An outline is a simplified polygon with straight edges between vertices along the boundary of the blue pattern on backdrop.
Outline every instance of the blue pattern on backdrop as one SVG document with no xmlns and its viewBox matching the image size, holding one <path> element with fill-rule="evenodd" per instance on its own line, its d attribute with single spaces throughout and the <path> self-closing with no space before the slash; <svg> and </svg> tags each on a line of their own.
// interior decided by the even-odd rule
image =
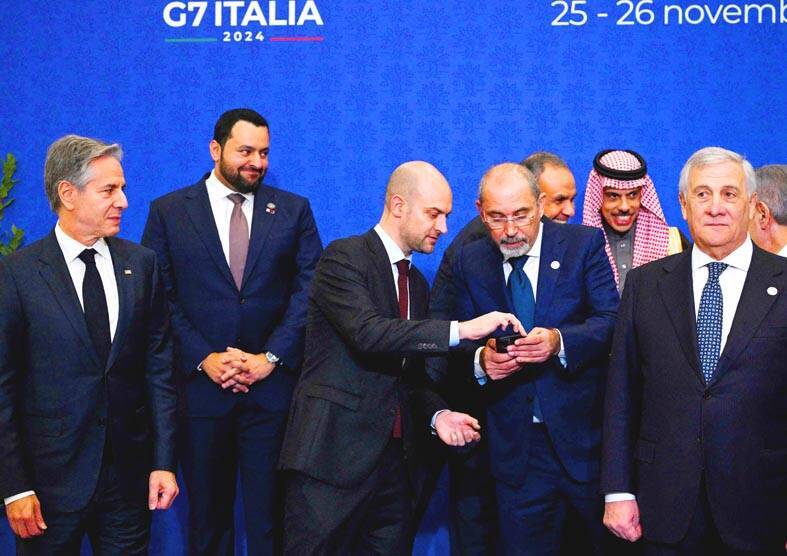
<svg viewBox="0 0 787 556">
<path fill-rule="evenodd" d="M 122 236 L 138 241 L 151 199 L 194 181 L 211 167 L 207 147 L 216 117 L 227 108 L 250 105 L 271 122 L 272 150 L 268 182 L 309 197 L 324 241 L 366 230 L 379 218 L 386 179 L 395 166 L 407 159 L 431 160 L 445 173 L 454 190 L 454 212 L 435 255 L 414 260 L 432 278 L 444 247 L 474 212 L 473 201 L 480 176 L 491 163 L 520 159 L 536 149 L 552 150 L 564 156 L 574 170 L 581 195 L 594 154 L 602 148 L 632 148 L 645 155 L 669 223 L 682 226 L 676 191 L 680 166 L 699 146 L 721 145 L 746 154 L 755 165 L 787 161 L 783 124 L 787 119 L 787 76 L 783 64 L 787 35 L 785 24 L 664 24 L 662 15 L 651 25 L 616 26 L 626 7 L 611 0 L 587 0 L 588 22 L 580 26 L 551 27 L 561 8 L 547 0 L 536 2 L 343 2 L 315 0 L 324 25 L 233 28 L 213 24 L 213 0 L 201 25 L 170 28 L 161 16 L 168 0 L 51 2 L 0 2 L 0 57 L 3 61 L 4 91 L 1 107 L 0 154 L 13 151 L 19 160 L 15 198 L 6 220 L 26 229 L 29 241 L 42 237 L 55 224 L 41 189 L 45 149 L 56 137 L 73 132 L 122 143 L 126 154 L 124 161 L 130 206 L 124 218 Z M 153 553 L 180 553 L 184 512 L 182 499 L 176 512 L 157 516 Z M 444 553 L 444 527 L 444 500 L 419 540 L 418 553 Z M 225 44 L 223 32 L 260 28 L 267 40 Z M 270 40 L 291 36 L 323 37 L 321 41 L 281 42 Z M 217 42 L 164 42 L 172 39 L 217 38 Z M 279 1 L 279 18 L 286 18 L 287 2 Z M 712 12 L 723 2 L 707 0 Z"/>
</svg>

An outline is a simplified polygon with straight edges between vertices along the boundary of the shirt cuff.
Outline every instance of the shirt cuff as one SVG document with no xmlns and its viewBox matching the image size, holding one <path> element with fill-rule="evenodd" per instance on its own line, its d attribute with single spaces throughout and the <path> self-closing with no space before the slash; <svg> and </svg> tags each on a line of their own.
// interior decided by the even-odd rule
<svg viewBox="0 0 787 556">
<path fill-rule="evenodd" d="M 605 495 L 605 503 L 624 501 L 633 500 L 637 500 L 634 494 L 623 492 L 617 492 L 615 493 L 609 493 Z"/>
<path fill-rule="evenodd" d="M 4 499 L 4 503 L 6 506 L 13 502 L 28 496 L 34 495 L 36 493 L 32 490 L 29 490 Z"/>
<path fill-rule="evenodd" d="M 431 420 L 430 425 L 430 430 L 432 435 L 436 437 L 437 433 L 435 425 L 437 416 L 442 413 L 447 411 L 451 411 L 448 409 L 443 409 L 436 412 L 435 412 Z"/>
<path fill-rule="evenodd" d="M 567 367 L 567 361 L 563 339 L 562 334 L 559 329 L 554 329 L 558 332 L 560 340 L 560 349 L 557 355 L 563 367 Z"/>
<path fill-rule="evenodd" d="M 450 321 L 449 343 L 449 347 L 453 348 L 459 345 L 460 341 L 459 330 L 459 321 Z"/>
<path fill-rule="evenodd" d="M 487 383 L 488 377 L 486 373 L 482 367 L 480 363 L 480 359 L 481 353 L 484 348 L 484 346 L 477 348 L 475 353 L 474 360 L 474 375 L 478 383 L 483 386 Z"/>
</svg>

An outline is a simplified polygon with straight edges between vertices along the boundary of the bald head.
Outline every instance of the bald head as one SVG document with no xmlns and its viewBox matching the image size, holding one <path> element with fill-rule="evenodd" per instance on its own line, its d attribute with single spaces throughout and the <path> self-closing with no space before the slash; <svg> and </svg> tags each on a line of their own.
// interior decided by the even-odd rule
<svg viewBox="0 0 787 556">
<path fill-rule="evenodd" d="M 381 224 L 386 231 L 402 249 L 405 254 L 415 251 L 427 253 L 431 253 L 439 236 L 447 231 L 446 219 L 451 210 L 452 196 L 447 180 L 433 165 L 422 161 L 411 161 L 401 164 L 391 175 L 387 184 L 385 203 Z"/>
</svg>

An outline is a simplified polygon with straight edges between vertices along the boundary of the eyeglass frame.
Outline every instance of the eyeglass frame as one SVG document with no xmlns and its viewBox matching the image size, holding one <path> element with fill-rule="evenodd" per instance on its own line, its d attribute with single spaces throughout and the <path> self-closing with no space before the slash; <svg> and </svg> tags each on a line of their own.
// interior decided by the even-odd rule
<svg viewBox="0 0 787 556">
<path fill-rule="evenodd" d="M 484 210 L 483 220 L 489 227 L 491 229 L 497 230 L 504 229 L 509 222 L 510 222 L 517 228 L 528 226 L 534 222 L 537 212 L 533 212 L 529 215 L 525 215 L 504 217 L 489 217 Z"/>
</svg>

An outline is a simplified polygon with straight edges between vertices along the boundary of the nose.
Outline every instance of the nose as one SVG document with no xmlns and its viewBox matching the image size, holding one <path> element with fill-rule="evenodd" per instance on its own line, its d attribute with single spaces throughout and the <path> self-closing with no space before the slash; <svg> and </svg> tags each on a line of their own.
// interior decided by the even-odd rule
<svg viewBox="0 0 787 556">
<path fill-rule="evenodd" d="M 714 194 L 709 205 L 708 206 L 708 210 L 711 215 L 717 215 L 723 213 L 723 205 L 722 200 L 720 194 Z"/>
<path fill-rule="evenodd" d="M 128 206 L 128 202 L 127 197 L 122 189 L 117 189 L 118 192 L 115 199 L 114 206 L 121 209 L 126 209 Z"/>
<path fill-rule="evenodd" d="M 510 219 L 505 222 L 504 230 L 507 236 L 513 236 L 517 235 L 518 231 L 518 229 L 514 222 Z"/>
<path fill-rule="evenodd" d="M 445 234 L 448 230 L 447 225 L 447 220 L 446 215 L 442 214 L 438 216 L 437 222 L 435 227 L 441 234 Z"/>
<path fill-rule="evenodd" d="M 629 208 L 629 201 L 625 195 L 624 195 L 621 200 L 620 209 L 621 212 L 628 212 Z"/>
<path fill-rule="evenodd" d="M 570 217 L 574 216 L 575 212 L 575 209 L 573 201 L 566 201 L 564 204 L 563 209 L 563 213 L 570 218 Z"/>
</svg>

